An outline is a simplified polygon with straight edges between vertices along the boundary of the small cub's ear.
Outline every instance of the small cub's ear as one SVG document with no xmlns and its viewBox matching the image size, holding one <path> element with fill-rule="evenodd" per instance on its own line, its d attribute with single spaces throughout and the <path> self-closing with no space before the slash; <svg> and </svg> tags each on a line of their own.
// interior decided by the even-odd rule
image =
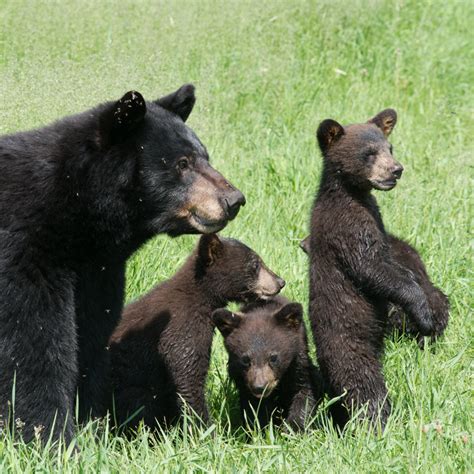
<svg viewBox="0 0 474 474">
<path fill-rule="evenodd" d="M 100 118 L 100 132 L 102 145 L 112 144 L 124 139 L 144 118 L 147 110 L 145 101 L 142 95 L 136 91 L 129 91 L 119 100 L 114 104 L 106 109 L 102 114 Z"/>
<path fill-rule="evenodd" d="M 242 318 L 240 314 L 232 312 L 224 308 L 215 310 L 212 314 L 212 318 L 213 322 L 225 338 L 227 336 L 235 329 L 240 325 Z"/>
<path fill-rule="evenodd" d="M 324 154 L 344 133 L 344 128 L 337 122 L 331 119 L 327 119 L 320 123 L 317 132 L 317 139 L 321 150 Z"/>
<path fill-rule="evenodd" d="M 299 328 L 302 322 L 303 316 L 303 309 L 301 303 L 288 303 L 275 313 L 274 316 L 277 322 L 286 326 L 290 328 L 297 329 Z"/>
<path fill-rule="evenodd" d="M 200 237 L 198 248 L 198 255 L 201 262 L 207 267 L 213 265 L 218 258 L 222 255 L 223 251 L 223 243 L 216 234 L 205 234 Z"/>
<path fill-rule="evenodd" d="M 305 239 L 301 240 L 299 244 L 300 248 L 307 254 L 309 255 L 310 251 L 310 235 L 308 235 Z"/>
<path fill-rule="evenodd" d="M 191 84 L 185 84 L 176 91 L 164 97 L 157 100 L 156 103 L 162 107 L 178 115 L 185 123 L 194 106 L 196 100 L 195 93 L 195 87 Z"/>
<path fill-rule="evenodd" d="M 384 110 L 368 121 L 368 123 L 374 123 L 377 127 L 381 129 L 385 136 L 388 137 L 394 128 L 397 122 L 397 114 L 395 110 L 390 108 Z"/>
</svg>

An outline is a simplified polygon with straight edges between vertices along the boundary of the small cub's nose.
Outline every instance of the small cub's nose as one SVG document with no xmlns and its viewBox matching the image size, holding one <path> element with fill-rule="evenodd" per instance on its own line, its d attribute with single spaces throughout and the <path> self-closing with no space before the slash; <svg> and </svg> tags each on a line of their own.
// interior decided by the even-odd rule
<svg viewBox="0 0 474 474">
<path fill-rule="evenodd" d="M 236 189 L 229 194 L 225 199 L 225 202 L 227 206 L 227 212 L 229 216 L 229 219 L 233 219 L 238 214 L 240 207 L 245 205 L 246 201 L 245 197 L 240 191 Z"/>
<path fill-rule="evenodd" d="M 404 169 L 402 165 L 398 164 L 397 164 L 393 170 L 392 172 L 396 179 L 400 179 L 403 171 Z"/>
<path fill-rule="evenodd" d="M 252 387 L 252 391 L 257 395 L 261 395 L 264 391 L 266 386 L 264 385 L 255 385 Z"/>
<path fill-rule="evenodd" d="M 277 283 L 280 289 L 281 290 L 286 284 L 285 280 L 279 277 L 277 277 Z"/>
</svg>

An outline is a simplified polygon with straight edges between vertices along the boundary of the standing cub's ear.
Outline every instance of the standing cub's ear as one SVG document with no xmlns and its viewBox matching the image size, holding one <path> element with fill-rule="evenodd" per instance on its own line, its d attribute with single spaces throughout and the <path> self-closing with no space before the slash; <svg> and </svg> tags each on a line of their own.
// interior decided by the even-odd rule
<svg viewBox="0 0 474 474">
<path fill-rule="evenodd" d="M 374 123 L 377 127 L 381 129 L 385 136 L 388 137 L 392 131 L 396 124 L 397 120 L 397 114 L 395 110 L 390 108 L 384 110 L 368 121 L 368 123 Z"/>
<path fill-rule="evenodd" d="M 324 154 L 344 133 L 344 128 L 337 122 L 331 119 L 327 119 L 320 123 L 317 132 L 317 139 L 321 150 Z"/>
<path fill-rule="evenodd" d="M 212 318 L 213 322 L 222 334 L 225 337 L 229 335 L 232 331 L 240 325 L 242 319 L 241 315 L 237 313 L 233 313 L 226 309 L 223 308 L 215 310 L 212 314 Z"/>
<path fill-rule="evenodd" d="M 135 127 L 143 121 L 147 110 L 145 101 L 142 95 L 136 91 L 129 91 L 119 100 L 113 105 L 108 107 L 100 116 L 100 140 L 102 146 L 117 143 L 126 138 Z"/>
<path fill-rule="evenodd" d="M 194 106 L 196 100 L 195 93 L 195 87 L 191 84 L 185 84 L 176 91 L 164 97 L 157 100 L 156 103 L 162 107 L 177 115 L 185 122 L 189 116 Z"/>
<path fill-rule="evenodd" d="M 298 329 L 302 323 L 303 315 L 303 309 L 301 304 L 297 303 L 288 303 L 275 313 L 274 312 L 274 317 L 279 324 L 282 324 L 290 328 Z"/>
<path fill-rule="evenodd" d="M 213 265 L 216 260 L 222 255 L 223 251 L 223 245 L 219 237 L 215 234 L 205 234 L 200 237 L 198 248 L 198 252 L 199 260 L 207 267 Z"/>
</svg>

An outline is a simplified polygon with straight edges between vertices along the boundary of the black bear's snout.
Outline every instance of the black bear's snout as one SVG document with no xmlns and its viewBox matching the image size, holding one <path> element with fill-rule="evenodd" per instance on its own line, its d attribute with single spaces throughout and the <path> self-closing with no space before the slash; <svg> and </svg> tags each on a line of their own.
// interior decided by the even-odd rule
<svg viewBox="0 0 474 474">
<path fill-rule="evenodd" d="M 398 163 L 392 171 L 393 176 L 394 175 L 396 179 L 400 179 L 403 171 L 404 169 L 402 165 Z"/>
<path fill-rule="evenodd" d="M 225 198 L 226 211 L 228 215 L 230 220 L 234 219 L 238 213 L 240 209 L 240 207 L 245 205 L 246 201 L 245 197 L 239 190 L 235 189 Z"/>
</svg>

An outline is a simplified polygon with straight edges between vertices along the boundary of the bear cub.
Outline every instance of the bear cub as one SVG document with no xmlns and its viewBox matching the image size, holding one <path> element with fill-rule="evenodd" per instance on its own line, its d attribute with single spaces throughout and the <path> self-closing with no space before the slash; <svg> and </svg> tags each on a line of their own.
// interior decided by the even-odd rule
<svg viewBox="0 0 474 474">
<path fill-rule="evenodd" d="M 257 420 L 260 427 L 267 426 L 272 418 L 278 424 L 284 421 L 292 428 L 298 430 L 303 429 L 310 422 L 323 395 L 322 379 L 318 371 L 309 358 L 307 340 L 303 319 L 303 310 L 301 304 L 290 302 L 281 295 L 264 302 L 259 302 L 245 306 L 237 314 L 225 309 L 218 309 L 213 314 L 213 320 L 224 338 L 224 343 L 229 356 L 228 363 L 229 376 L 238 387 L 242 419 L 254 424 Z"/>
<path fill-rule="evenodd" d="M 394 158 L 392 147 L 387 140 L 397 121 L 396 111 L 387 108 L 366 123 L 343 126 L 331 119 L 324 120 L 318 128 L 317 137 L 323 157 L 323 167 L 320 184 L 312 212 L 309 248 L 310 264 L 310 318 L 317 351 L 317 358 L 331 398 L 345 393 L 341 403 L 332 405 L 332 414 L 339 425 L 344 425 L 349 416 L 348 409 L 366 406 L 368 418 L 384 426 L 391 411 L 382 370 L 382 358 L 390 303 L 400 308 L 416 326 L 418 334 L 428 336 L 442 332 L 448 320 L 447 304 L 440 317 L 436 316 L 430 301 L 432 290 L 427 291 L 426 272 L 422 271 L 424 281 L 420 281 L 420 263 L 415 270 L 412 265 L 415 251 L 405 243 L 387 235 L 375 198 L 370 191 L 374 189 L 385 191 L 394 188 L 404 169 Z M 408 248 L 412 259 L 405 259 Z"/>
<path fill-rule="evenodd" d="M 213 233 L 201 237 L 195 250 L 176 274 L 124 309 L 122 320 L 112 336 L 110 346 L 112 363 L 113 403 L 112 411 L 118 424 L 134 429 L 142 419 L 148 427 L 168 426 L 176 423 L 187 405 L 205 424 L 210 420 L 205 397 L 205 383 L 209 365 L 214 326 L 211 316 L 213 311 L 226 305 L 230 302 L 245 302 L 268 298 L 278 293 L 286 283 L 268 268 L 255 252 L 237 240 L 220 238 Z"/>
</svg>

